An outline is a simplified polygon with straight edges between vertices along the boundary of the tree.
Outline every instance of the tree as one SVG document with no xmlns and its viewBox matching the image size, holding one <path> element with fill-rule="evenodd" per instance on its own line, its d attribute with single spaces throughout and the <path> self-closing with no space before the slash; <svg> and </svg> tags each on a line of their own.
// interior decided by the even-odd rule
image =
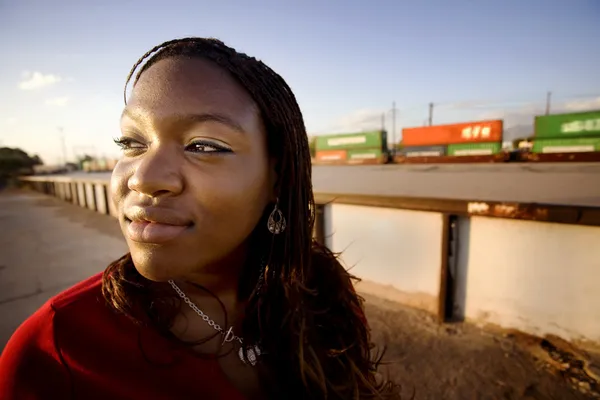
<svg viewBox="0 0 600 400">
<path fill-rule="evenodd" d="M 15 148 L 2 147 L 0 150 L 0 186 L 5 185 L 10 180 L 20 175 L 24 175 L 33 173 L 33 166 L 36 165 L 42 164 L 42 160 L 37 156 L 31 157 L 21 149 Z"/>
<path fill-rule="evenodd" d="M 32 158 L 34 165 L 42 165 L 44 164 L 39 155 L 34 155 Z"/>
</svg>

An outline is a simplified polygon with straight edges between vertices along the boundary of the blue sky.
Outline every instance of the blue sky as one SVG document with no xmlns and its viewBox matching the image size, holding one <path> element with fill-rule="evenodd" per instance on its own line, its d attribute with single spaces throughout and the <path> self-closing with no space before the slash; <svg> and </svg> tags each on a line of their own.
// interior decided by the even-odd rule
<svg viewBox="0 0 600 400">
<path fill-rule="evenodd" d="M 356 131 L 380 126 L 381 113 L 389 110 L 394 100 L 398 109 L 397 139 L 402 126 L 420 126 L 427 117 L 427 104 L 434 101 L 434 124 L 485 118 L 505 118 L 505 122 L 522 123 L 543 110 L 546 92 L 552 89 L 554 110 L 600 108 L 600 2 L 595 0 L 485 0 L 355 1 L 217 0 L 161 1 L 16 1 L 0 0 L 0 145 L 20 147 L 29 152 L 39 154 L 48 162 L 56 162 L 62 153 L 58 126 L 63 128 L 69 158 L 86 151 L 109 156 L 119 154 L 111 139 L 118 135 L 118 120 L 122 105 L 122 89 L 127 72 L 140 55 L 162 41 L 188 35 L 218 37 L 235 48 L 263 60 L 285 78 L 297 95 L 309 133 Z M 387 114 L 388 129 L 391 129 L 391 114 Z"/>
</svg>

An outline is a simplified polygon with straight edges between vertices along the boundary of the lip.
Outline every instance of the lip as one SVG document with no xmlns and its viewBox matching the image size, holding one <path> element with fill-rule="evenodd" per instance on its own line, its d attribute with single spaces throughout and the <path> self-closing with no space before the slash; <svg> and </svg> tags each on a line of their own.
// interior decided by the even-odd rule
<svg viewBox="0 0 600 400">
<path fill-rule="evenodd" d="M 142 243 L 161 244 L 168 242 L 177 238 L 190 228 L 190 226 L 178 225 L 172 225 L 143 221 L 129 221 L 127 224 L 127 236 L 133 241 Z"/>
<path fill-rule="evenodd" d="M 192 227 L 193 223 L 188 219 L 182 217 L 175 210 L 152 207 L 141 207 L 137 206 L 129 209 L 125 212 L 126 231 L 128 238 L 135 242 L 157 244 L 166 243 L 179 237 Z"/>
</svg>

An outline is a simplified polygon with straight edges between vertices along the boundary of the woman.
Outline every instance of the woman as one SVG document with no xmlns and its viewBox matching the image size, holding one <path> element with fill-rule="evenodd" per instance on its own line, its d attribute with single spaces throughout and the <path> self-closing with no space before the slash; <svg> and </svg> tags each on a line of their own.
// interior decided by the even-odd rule
<svg viewBox="0 0 600 400">
<path fill-rule="evenodd" d="M 85 399 L 345 399 L 391 397 L 398 391 L 394 384 L 376 379 L 377 361 L 371 360 L 371 346 L 361 298 L 354 292 L 352 278 L 332 253 L 312 240 L 315 207 L 311 184 L 311 166 L 308 142 L 300 108 L 285 81 L 263 63 L 240 53 L 213 39 L 188 38 L 165 42 L 146 53 L 132 68 L 125 86 L 135 74 L 132 92 L 121 119 L 122 136 L 116 140 L 124 155 L 113 172 L 111 191 L 130 253 L 110 265 L 106 271 L 53 298 L 22 325 L 9 342 L 0 362 L 0 397 L 4 399 L 78 398 Z"/>
</svg>

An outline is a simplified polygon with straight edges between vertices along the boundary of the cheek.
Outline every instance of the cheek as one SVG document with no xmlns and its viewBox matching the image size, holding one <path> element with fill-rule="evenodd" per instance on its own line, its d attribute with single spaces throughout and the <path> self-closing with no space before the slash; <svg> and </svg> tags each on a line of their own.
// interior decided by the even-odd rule
<svg viewBox="0 0 600 400">
<path fill-rule="evenodd" d="M 110 186 L 110 195 L 111 199 L 116 206 L 118 210 L 121 210 L 120 204 L 122 203 L 127 193 L 128 188 L 127 185 L 129 173 L 128 172 L 130 169 L 125 161 L 121 160 L 116 164 L 111 175 Z"/>
<path fill-rule="evenodd" d="M 199 218 L 202 222 L 202 227 L 210 229 L 210 235 L 219 240 L 229 240 L 238 241 L 243 239 L 253 230 L 261 216 L 271 196 L 267 165 L 265 164 L 256 169 L 250 168 L 241 168 L 224 173 L 205 175 L 194 182 L 193 195 L 197 203 L 201 208 Z"/>
</svg>

